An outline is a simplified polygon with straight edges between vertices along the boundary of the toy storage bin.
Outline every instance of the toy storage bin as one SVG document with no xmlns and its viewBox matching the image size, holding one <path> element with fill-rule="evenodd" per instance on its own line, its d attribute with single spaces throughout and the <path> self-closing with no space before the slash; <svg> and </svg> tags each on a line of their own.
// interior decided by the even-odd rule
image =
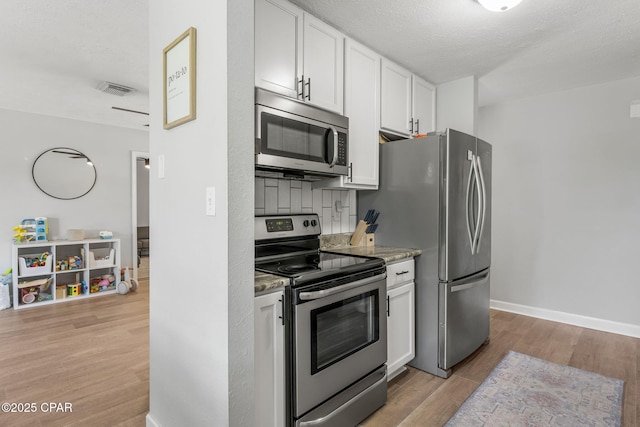
<svg viewBox="0 0 640 427">
<path fill-rule="evenodd" d="M 52 272 L 53 256 L 49 255 L 46 260 L 44 266 L 32 267 L 27 267 L 26 260 L 28 258 L 39 258 L 41 254 L 35 254 L 31 255 L 26 255 L 19 257 L 19 276 L 33 276 L 38 275 L 47 274 Z"/>
<path fill-rule="evenodd" d="M 67 285 L 65 284 L 58 284 L 56 287 L 56 300 L 64 299 L 67 295 Z"/>
<path fill-rule="evenodd" d="M 95 268 L 110 267 L 115 265 L 115 248 L 97 248 L 89 250 L 89 268 Z"/>
</svg>

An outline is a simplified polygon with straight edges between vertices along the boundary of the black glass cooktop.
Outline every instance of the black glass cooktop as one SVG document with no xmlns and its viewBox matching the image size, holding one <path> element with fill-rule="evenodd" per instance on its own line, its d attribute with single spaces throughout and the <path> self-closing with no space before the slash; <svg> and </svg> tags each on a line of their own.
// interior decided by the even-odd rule
<svg viewBox="0 0 640 427">
<path fill-rule="evenodd" d="M 268 273 L 291 278 L 311 278 L 320 279 L 327 276 L 346 275 L 377 268 L 384 266 L 384 261 L 380 259 L 321 252 L 297 255 L 279 259 L 261 262 L 256 262 L 256 270 Z"/>
</svg>

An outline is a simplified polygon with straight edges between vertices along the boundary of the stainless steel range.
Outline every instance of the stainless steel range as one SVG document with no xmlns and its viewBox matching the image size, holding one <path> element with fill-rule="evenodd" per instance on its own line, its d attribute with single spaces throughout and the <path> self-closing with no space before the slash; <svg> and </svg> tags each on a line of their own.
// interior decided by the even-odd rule
<svg viewBox="0 0 640 427">
<path fill-rule="evenodd" d="M 255 217 L 256 270 L 289 278 L 291 284 L 285 288 L 284 313 L 286 339 L 285 350 L 288 426 L 311 426 L 352 427 L 385 403 L 387 394 L 386 373 L 386 271 L 384 262 L 380 259 L 331 253 L 319 249 L 320 224 L 317 214 L 261 216 Z"/>
</svg>

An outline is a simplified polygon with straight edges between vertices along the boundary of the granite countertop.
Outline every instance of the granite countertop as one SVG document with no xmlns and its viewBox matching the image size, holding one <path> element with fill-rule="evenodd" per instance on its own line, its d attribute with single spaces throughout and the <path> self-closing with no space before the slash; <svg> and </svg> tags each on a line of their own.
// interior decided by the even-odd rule
<svg viewBox="0 0 640 427">
<path fill-rule="evenodd" d="M 270 291 L 275 291 L 279 288 L 285 287 L 289 283 L 289 279 L 282 277 L 266 273 L 255 271 L 254 273 L 255 277 L 254 282 L 254 293 L 267 293 Z"/>
<path fill-rule="evenodd" d="M 382 258 L 387 264 L 398 260 L 415 257 L 421 254 L 423 252 L 418 249 L 400 248 L 377 246 L 346 246 L 344 247 L 338 247 L 324 248 L 329 251 L 351 255 L 358 255 Z"/>
<path fill-rule="evenodd" d="M 375 246 L 349 246 L 348 241 L 352 233 L 344 233 L 335 235 L 321 236 L 321 249 L 328 251 L 352 255 L 358 255 L 382 258 L 387 264 L 398 260 L 415 257 L 422 253 L 420 249 L 415 249 Z M 287 285 L 288 279 L 274 275 L 260 272 L 255 272 L 254 290 L 256 294 L 272 292 Z"/>
</svg>

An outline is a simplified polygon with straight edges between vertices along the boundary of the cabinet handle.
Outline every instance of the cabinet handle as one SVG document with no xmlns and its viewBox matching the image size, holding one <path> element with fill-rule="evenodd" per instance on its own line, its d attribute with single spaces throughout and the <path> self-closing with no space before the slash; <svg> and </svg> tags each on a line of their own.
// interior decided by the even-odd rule
<svg viewBox="0 0 640 427">
<path fill-rule="evenodd" d="M 305 87 L 304 80 L 304 75 L 302 75 L 300 80 L 297 81 L 297 82 L 300 86 L 300 88 L 301 92 L 297 93 L 298 99 L 300 99 L 304 100 L 304 85 Z"/>
<path fill-rule="evenodd" d="M 284 327 L 284 299 L 282 298 L 280 298 L 279 301 L 281 305 L 281 315 L 277 317 L 280 319 L 281 319 L 281 323 Z"/>
<path fill-rule="evenodd" d="M 387 316 L 390 317 L 390 299 L 388 295 L 387 298 Z"/>
<path fill-rule="evenodd" d="M 416 135 L 419 134 L 419 119 L 416 119 Z"/>
<path fill-rule="evenodd" d="M 414 122 L 412 117 L 409 122 L 410 126 L 410 134 L 414 135 L 413 134 L 414 132 L 413 130 L 413 126 Z"/>
<path fill-rule="evenodd" d="M 307 95 L 306 97 L 308 101 L 311 101 L 311 81 L 310 77 L 309 77 L 306 84 L 307 88 Z M 303 91 L 304 93 L 304 88 Z M 304 99 L 304 96 L 303 97 Z"/>
<path fill-rule="evenodd" d="M 396 275 L 399 276 L 410 272 L 408 271 L 403 271 L 401 272 L 396 272 Z"/>
<path fill-rule="evenodd" d="M 348 178 L 349 182 L 353 182 L 353 165 L 351 161 L 348 167 Z"/>
</svg>

